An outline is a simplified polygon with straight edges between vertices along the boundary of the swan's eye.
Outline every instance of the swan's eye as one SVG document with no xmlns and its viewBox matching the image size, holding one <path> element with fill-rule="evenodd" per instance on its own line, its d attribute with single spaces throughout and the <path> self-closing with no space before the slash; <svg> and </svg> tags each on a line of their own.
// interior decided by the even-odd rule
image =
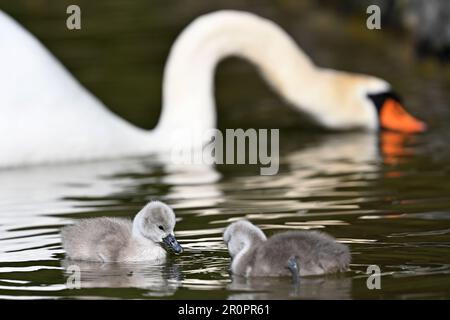
<svg viewBox="0 0 450 320">
<path fill-rule="evenodd" d="M 162 227 L 161 225 L 157 227 L 159 228 L 159 229 L 163 231 L 164 231 L 163 225 Z"/>
</svg>

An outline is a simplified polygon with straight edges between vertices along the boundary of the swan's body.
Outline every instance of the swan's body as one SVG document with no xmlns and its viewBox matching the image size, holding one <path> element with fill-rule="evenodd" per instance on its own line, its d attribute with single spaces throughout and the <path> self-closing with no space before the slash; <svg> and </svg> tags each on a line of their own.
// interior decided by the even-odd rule
<svg viewBox="0 0 450 320">
<path fill-rule="evenodd" d="M 124 262 L 147 261 L 162 262 L 166 257 L 166 252 L 160 244 L 164 242 L 178 253 L 183 251 L 173 236 L 173 231 L 175 224 L 175 216 L 172 210 L 166 205 L 160 202 L 154 201 L 145 206 L 136 216 L 133 221 L 125 219 L 106 217 L 82 220 L 75 224 L 64 228 L 61 233 L 63 246 L 68 257 L 73 260 L 82 260 L 104 262 Z"/>
<path fill-rule="evenodd" d="M 129 156 L 168 151 L 187 144 L 195 134 L 203 134 L 216 126 L 216 118 L 213 81 L 215 68 L 221 59 L 231 55 L 238 56 L 248 60 L 259 68 L 266 80 L 294 107 L 310 115 L 325 127 L 336 129 L 362 128 L 375 131 L 379 128 L 377 110 L 367 95 L 387 92 L 390 87 L 387 82 L 370 76 L 356 75 L 319 68 L 304 54 L 291 37 L 273 22 L 249 13 L 233 11 L 221 11 L 200 17 L 190 24 L 177 39 L 171 50 L 164 73 L 162 115 L 156 128 L 149 132 L 131 125 L 111 112 L 97 99 L 78 83 L 74 77 L 29 33 L 0 10 L 0 167 Z M 207 138 L 202 141 L 196 140 L 190 147 L 200 147 Z"/>
<path fill-rule="evenodd" d="M 76 80 L 36 39 L 13 20 L 0 11 L 0 167 L 24 165 L 75 160 L 86 160 L 140 154 L 149 151 L 154 143 L 149 134 L 143 130 L 132 126 L 112 113 L 97 99 L 83 87 Z"/>
<path fill-rule="evenodd" d="M 232 260 L 231 270 L 234 274 L 248 277 L 267 276 L 293 276 L 300 276 L 319 275 L 346 271 L 349 267 L 350 257 L 348 247 L 335 241 L 331 236 L 320 232 L 312 231 L 304 231 L 288 232 L 277 234 L 268 239 L 261 230 L 246 220 L 241 220 L 230 225 L 224 232 L 224 240 L 227 244 Z"/>
</svg>

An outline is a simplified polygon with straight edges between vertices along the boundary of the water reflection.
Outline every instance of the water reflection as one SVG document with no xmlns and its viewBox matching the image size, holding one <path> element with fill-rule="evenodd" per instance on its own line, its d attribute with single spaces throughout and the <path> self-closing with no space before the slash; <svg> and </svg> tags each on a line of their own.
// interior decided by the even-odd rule
<svg viewBox="0 0 450 320">
<path fill-rule="evenodd" d="M 74 281 L 69 277 L 74 276 L 74 270 L 79 270 L 80 289 L 93 288 L 136 288 L 148 290 L 144 295 L 159 297 L 171 295 L 175 292 L 180 285 L 183 278 L 180 266 L 170 263 L 158 265 L 154 265 L 143 263 L 103 263 L 83 261 L 72 261 L 68 259 L 64 259 L 62 263 L 67 281 L 71 283 Z"/>
<path fill-rule="evenodd" d="M 269 219 L 294 218 L 300 216 L 306 216 L 310 217 L 321 212 L 327 215 L 345 213 L 362 213 L 359 203 L 367 201 L 373 196 L 373 192 L 368 192 L 363 188 L 370 187 L 373 181 L 379 177 L 380 159 L 377 136 L 361 133 L 328 135 L 301 148 L 295 149 L 282 155 L 281 160 L 281 172 L 275 176 L 265 176 L 235 177 L 232 182 L 240 184 L 239 192 L 227 191 L 227 206 L 240 207 L 248 219 Z M 219 222 L 232 222 L 233 218 Z M 250 202 L 253 209 L 247 209 Z M 220 185 L 228 189 L 226 184 Z"/>
<path fill-rule="evenodd" d="M 446 276 L 448 270 L 436 272 L 429 268 L 403 270 L 405 266 L 425 265 L 432 255 L 435 265 L 445 265 L 440 259 L 448 245 L 448 213 L 443 205 L 427 212 L 405 212 L 399 209 L 411 203 L 422 203 L 417 199 L 405 200 L 401 198 L 403 190 L 395 191 L 406 177 L 402 174 L 411 159 L 417 158 L 416 154 L 401 151 L 412 147 L 409 140 L 382 138 L 379 142 L 377 136 L 359 133 L 312 136 L 305 142 L 281 147 L 280 174 L 273 176 L 251 175 L 251 169 L 244 175 L 220 171 L 221 167 L 173 165 L 162 156 L 91 163 L 32 168 L 2 172 L 0 190 L 0 296 L 53 296 L 89 297 L 100 294 L 89 290 L 102 287 L 101 296 L 138 298 L 163 296 L 167 298 L 210 296 L 234 299 L 286 299 L 321 298 L 344 299 L 364 296 L 367 290 L 363 284 L 367 277 L 352 273 L 335 277 L 304 278 L 297 289 L 288 279 L 239 279 L 229 275 L 229 256 L 222 239 L 222 231 L 230 222 L 245 217 L 259 225 L 267 234 L 290 229 L 322 229 L 350 245 L 354 262 L 353 269 L 375 263 L 381 265 L 387 282 L 418 274 Z M 161 199 L 175 208 L 178 220 L 176 234 L 186 251 L 182 256 L 164 265 L 78 263 L 81 270 L 82 289 L 78 291 L 68 290 L 66 285 L 68 261 L 57 262 L 63 255 L 59 233 L 60 227 L 80 218 L 102 216 L 132 217 L 149 199 Z M 395 164 L 385 160 L 386 153 L 395 159 Z M 408 264 L 412 259 L 420 259 L 414 264 Z M 383 146 L 392 142 L 395 148 Z M 401 174 L 389 176 L 393 171 Z M 129 288 L 137 289 L 130 294 Z"/>
<path fill-rule="evenodd" d="M 409 145 L 415 141 L 414 136 L 395 132 L 385 131 L 381 133 L 380 146 L 382 156 L 385 163 L 390 165 L 397 164 L 403 159 L 413 156 L 415 153 L 414 148 L 407 145 Z"/>
<path fill-rule="evenodd" d="M 336 276 L 305 277 L 301 279 L 299 284 L 295 284 L 288 278 L 284 279 L 268 278 L 247 278 L 236 276 L 232 276 L 232 283 L 228 286 L 228 290 L 232 291 L 228 298 L 232 300 L 247 299 L 251 300 L 258 299 L 284 299 L 288 298 L 299 299 L 351 299 L 352 280 L 350 277 Z"/>
</svg>

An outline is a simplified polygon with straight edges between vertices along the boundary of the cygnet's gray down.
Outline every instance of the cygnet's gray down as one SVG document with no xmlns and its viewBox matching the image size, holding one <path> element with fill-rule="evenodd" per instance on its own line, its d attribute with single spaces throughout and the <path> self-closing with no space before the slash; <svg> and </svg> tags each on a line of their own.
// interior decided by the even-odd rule
<svg viewBox="0 0 450 320">
<path fill-rule="evenodd" d="M 75 224 L 63 228 L 61 232 L 63 246 L 69 259 L 105 262 L 125 262 L 146 261 L 163 262 L 166 257 L 166 252 L 162 245 L 163 244 L 169 247 L 176 253 L 182 253 L 182 248 L 178 243 L 174 235 L 174 228 L 176 223 L 174 211 L 164 203 L 157 201 L 151 201 L 142 210 L 138 212 L 133 221 L 128 219 L 103 217 L 99 218 L 83 219 Z"/>
<path fill-rule="evenodd" d="M 224 233 L 224 240 L 228 247 L 232 259 L 231 270 L 234 274 L 248 277 L 267 276 L 293 276 L 294 280 L 301 276 L 317 275 L 347 271 L 351 260 L 350 252 L 346 245 L 336 242 L 334 238 L 324 233 L 315 231 L 295 231 L 276 234 L 268 239 L 260 229 L 245 219 L 229 224 Z"/>
</svg>

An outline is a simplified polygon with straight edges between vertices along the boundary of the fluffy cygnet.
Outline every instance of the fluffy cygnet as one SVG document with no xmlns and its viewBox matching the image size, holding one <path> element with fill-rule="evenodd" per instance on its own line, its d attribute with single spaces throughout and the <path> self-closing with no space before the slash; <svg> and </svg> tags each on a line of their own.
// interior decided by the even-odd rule
<svg viewBox="0 0 450 320">
<path fill-rule="evenodd" d="M 174 228 L 176 223 L 174 211 L 164 203 L 157 201 L 152 201 L 137 213 L 133 221 L 128 219 L 104 217 L 100 218 L 84 219 L 71 226 L 64 227 L 61 232 L 62 238 L 62 243 L 68 257 L 73 260 L 84 260 L 104 262 L 164 261 L 166 252 L 161 244 L 168 246 L 176 253 L 181 253 L 183 250 L 174 236 Z"/>
<path fill-rule="evenodd" d="M 261 276 L 293 276 L 294 282 L 300 276 L 317 275 L 347 271 L 351 259 L 348 247 L 335 241 L 331 236 L 317 231 L 299 231 L 279 233 L 268 239 L 260 229 L 248 221 L 240 220 L 229 225 L 224 233 L 224 240 L 228 247 L 232 259 L 231 270 L 234 274 L 250 277 Z"/>
</svg>

